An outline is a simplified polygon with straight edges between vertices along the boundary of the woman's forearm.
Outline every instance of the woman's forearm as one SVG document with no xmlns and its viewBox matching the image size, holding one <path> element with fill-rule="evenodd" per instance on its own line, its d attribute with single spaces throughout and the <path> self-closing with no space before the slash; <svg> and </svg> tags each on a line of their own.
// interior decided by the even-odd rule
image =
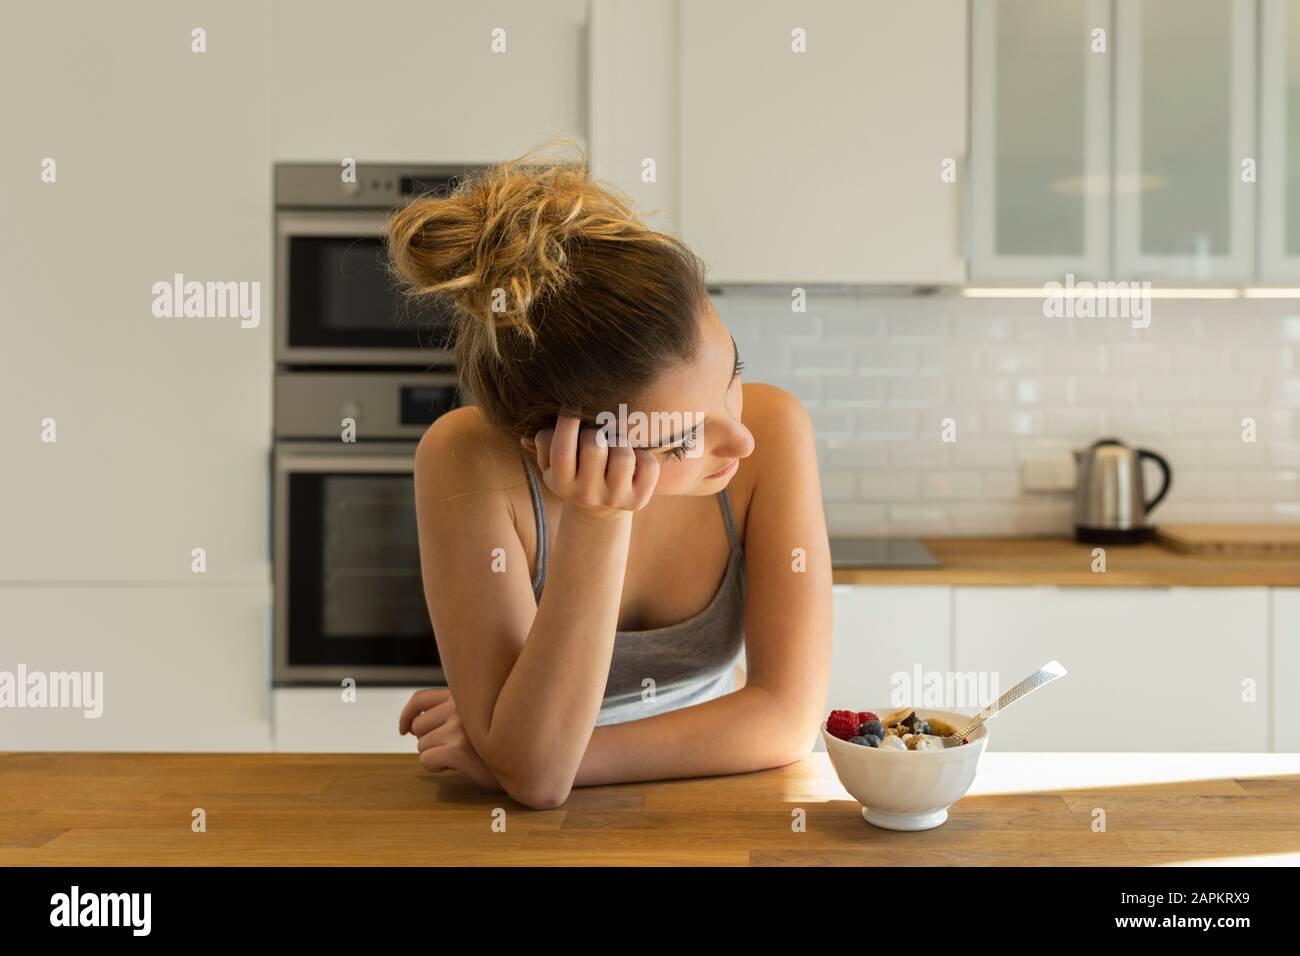
<svg viewBox="0 0 1300 956">
<path fill-rule="evenodd" d="M 611 662 L 630 538 L 632 512 L 593 516 L 568 508 L 558 528 L 545 590 L 526 642 L 499 693 L 491 719 L 483 760 L 511 794 L 539 802 L 562 801 L 573 784 L 603 700 Z"/>
<path fill-rule="evenodd" d="M 697 705 L 626 723 L 595 727 L 573 785 L 578 787 L 647 780 L 738 773 L 786 765 L 809 753 L 820 718 L 821 701 L 783 701 L 764 688 L 751 684 L 735 692 Z"/>
</svg>

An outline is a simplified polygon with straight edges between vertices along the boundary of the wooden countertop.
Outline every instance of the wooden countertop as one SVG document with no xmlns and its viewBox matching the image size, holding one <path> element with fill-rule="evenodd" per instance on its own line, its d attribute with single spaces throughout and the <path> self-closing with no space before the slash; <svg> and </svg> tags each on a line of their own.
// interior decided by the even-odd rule
<svg viewBox="0 0 1300 956">
<path fill-rule="evenodd" d="M 1178 553 L 1153 542 L 1134 546 L 1106 545 L 1106 572 L 1092 572 L 1094 545 L 1079 544 L 1066 537 L 938 538 L 921 539 L 942 564 L 939 568 L 835 568 L 833 578 L 834 584 L 884 586 L 903 585 L 973 585 L 1018 586 L 1043 585 L 1101 587 L 1173 586 L 1238 587 L 1300 587 L 1300 561 L 1279 557 L 1274 558 L 1207 556 Z"/>
<path fill-rule="evenodd" d="M 881 864 L 1136 865 L 1200 861 L 1300 862 L 1300 754 L 984 754 L 973 790 L 953 807 L 946 825 L 921 833 L 890 833 L 868 825 L 820 752 L 788 767 L 745 775 L 578 789 L 562 808 L 533 812 L 450 773 L 434 775 L 420 769 L 414 755 L 17 753 L 0 755 L 0 865 L 612 865 L 877 865 Z M 191 833 L 191 812 L 200 806 L 206 813 L 206 833 Z M 505 809 L 506 832 L 492 832 L 494 808 Z M 806 811 L 806 832 L 792 832 L 792 811 Z M 1106 832 L 1093 832 L 1094 809 L 1106 810 Z"/>
</svg>

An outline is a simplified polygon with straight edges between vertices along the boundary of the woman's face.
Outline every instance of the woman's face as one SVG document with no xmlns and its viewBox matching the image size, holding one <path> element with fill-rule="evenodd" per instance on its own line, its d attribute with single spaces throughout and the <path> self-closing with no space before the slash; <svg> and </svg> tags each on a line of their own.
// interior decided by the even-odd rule
<svg viewBox="0 0 1300 956">
<path fill-rule="evenodd" d="M 735 474 L 741 459 L 751 454 L 755 445 L 752 434 L 741 422 L 743 403 L 738 350 L 728 330 L 710 302 L 702 319 L 701 345 L 693 360 L 673 367 L 664 374 L 636 407 L 648 420 L 682 425 L 681 429 L 663 429 L 655 438 L 659 446 L 651 449 L 660 462 L 660 475 L 654 494 L 677 495 L 711 495 L 723 489 Z"/>
</svg>

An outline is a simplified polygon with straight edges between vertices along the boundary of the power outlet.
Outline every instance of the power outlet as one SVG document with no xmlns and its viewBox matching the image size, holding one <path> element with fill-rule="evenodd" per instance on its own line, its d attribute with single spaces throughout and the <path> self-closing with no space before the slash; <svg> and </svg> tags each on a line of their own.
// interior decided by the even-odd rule
<svg viewBox="0 0 1300 956">
<path fill-rule="evenodd" d="M 1077 466 L 1072 452 L 1068 450 L 1036 450 L 1024 453 L 1021 462 L 1021 484 L 1025 491 L 1040 492 L 1069 491 L 1075 489 L 1077 478 Z"/>
</svg>

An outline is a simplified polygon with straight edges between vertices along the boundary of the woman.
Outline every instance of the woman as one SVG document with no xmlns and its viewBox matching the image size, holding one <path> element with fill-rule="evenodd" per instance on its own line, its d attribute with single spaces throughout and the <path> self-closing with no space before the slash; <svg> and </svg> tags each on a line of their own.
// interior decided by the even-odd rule
<svg viewBox="0 0 1300 956">
<path fill-rule="evenodd" d="M 561 805 L 574 786 L 743 772 L 786 765 L 807 754 L 821 721 L 830 662 L 831 567 L 810 419 L 793 396 L 771 385 L 742 386 L 739 350 L 708 299 L 701 263 L 681 242 L 647 228 L 625 199 L 588 178 L 584 158 L 542 161 L 535 152 L 460 184 L 449 197 L 424 196 L 394 214 L 389 225 L 391 265 L 411 293 L 446 296 L 460 317 L 455 348 L 459 375 L 476 404 L 447 413 L 427 430 L 415 455 L 415 487 L 424 587 L 448 688 L 417 691 L 401 713 L 399 731 L 417 736 L 421 764 L 430 771 L 453 769 L 534 809 Z"/>
</svg>

